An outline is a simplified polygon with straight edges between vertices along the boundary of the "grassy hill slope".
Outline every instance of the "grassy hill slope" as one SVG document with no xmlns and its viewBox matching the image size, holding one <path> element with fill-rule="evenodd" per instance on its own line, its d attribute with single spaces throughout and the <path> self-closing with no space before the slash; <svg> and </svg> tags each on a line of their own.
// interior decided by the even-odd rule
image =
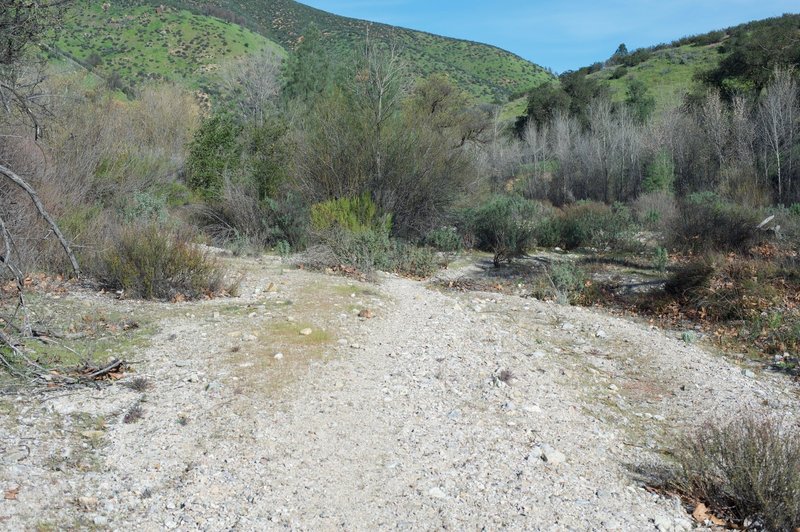
<svg viewBox="0 0 800 532">
<path fill-rule="evenodd" d="M 655 111 L 659 112 L 684 102 L 687 94 L 696 94 L 708 87 L 716 87 L 727 95 L 757 92 L 766 85 L 775 67 L 800 67 L 800 15 L 788 14 L 783 16 L 750 22 L 726 29 L 683 38 L 671 43 L 636 50 L 626 55 L 617 56 L 567 74 L 583 76 L 608 88 L 613 101 L 621 102 L 626 99 L 628 87 L 634 80 L 640 81 L 655 100 Z M 528 95 L 514 95 L 518 97 L 507 104 L 504 111 L 505 116 L 524 115 Z"/>
<path fill-rule="evenodd" d="M 56 43 L 56 49 L 106 79 L 117 79 L 121 85 L 132 85 L 155 79 L 175 81 L 192 88 L 216 94 L 219 81 L 219 69 L 222 64 L 248 53 L 255 53 L 269 48 L 282 55 L 286 55 L 282 47 L 266 38 L 246 28 L 211 17 L 194 14 L 189 11 L 170 8 L 157 12 L 151 5 L 110 4 L 105 11 L 101 2 L 80 0 L 70 13 Z"/>
<path fill-rule="evenodd" d="M 680 103 L 687 92 L 692 90 L 698 83 L 696 79 L 697 75 L 718 65 L 725 53 L 720 53 L 720 43 L 705 45 L 688 45 L 673 46 L 653 51 L 649 58 L 638 64 L 630 67 L 622 66 L 607 68 L 589 75 L 610 87 L 613 100 L 622 102 L 625 98 L 628 85 L 634 79 L 642 81 L 656 101 L 656 111 L 661 110 Z"/>
<path fill-rule="evenodd" d="M 289 49 L 293 48 L 310 24 L 315 24 L 329 41 L 331 49 L 340 52 L 352 51 L 363 44 L 368 32 L 372 39 L 395 43 L 416 75 L 425 75 L 436 72 L 447 73 L 456 84 L 481 100 L 505 102 L 510 94 L 535 86 L 552 76 L 541 67 L 499 48 L 474 42 L 452 39 L 412 30 L 338 16 L 291 0 L 170 0 L 173 6 L 189 8 L 196 12 L 208 14 L 245 25 Z"/>
<path fill-rule="evenodd" d="M 775 66 L 800 66 L 800 15 L 788 15 L 750 22 L 736 26 L 699 35 L 682 38 L 668 45 L 660 45 L 635 51 L 626 57 L 611 59 L 597 71 L 597 66 L 587 68 L 589 76 L 607 84 L 616 100 L 623 100 L 628 83 L 634 79 L 642 81 L 656 100 L 657 109 L 680 103 L 686 93 L 694 90 L 705 82 L 731 92 L 757 90 L 764 85 Z"/>
</svg>

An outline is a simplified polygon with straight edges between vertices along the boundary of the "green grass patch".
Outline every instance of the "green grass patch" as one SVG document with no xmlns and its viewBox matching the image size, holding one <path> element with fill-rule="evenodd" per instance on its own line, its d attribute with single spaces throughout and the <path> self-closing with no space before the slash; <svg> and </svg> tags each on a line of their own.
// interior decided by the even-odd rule
<svg viewBox="0 0 800 532">
<path fill-rule="evenodd" d="M 270 49 L 281 55 L 286 54 L 279 45 L 247 29 L 215 18 L 195 15 L 189 11 L 169 8 L 158 14 L 154 6 L 133 6 L 115 2 L 105 12 L 100 2 L 79 1 L 69 14 L 55 44 L 58 50 L 107 80 L 118 74 L 122 84 L 131 86 L 152 80 L 174 81 L 192 88 L 214 93 L 220 90 L 220 69 L 224 64 L 244 55 Z"/>
</svg>

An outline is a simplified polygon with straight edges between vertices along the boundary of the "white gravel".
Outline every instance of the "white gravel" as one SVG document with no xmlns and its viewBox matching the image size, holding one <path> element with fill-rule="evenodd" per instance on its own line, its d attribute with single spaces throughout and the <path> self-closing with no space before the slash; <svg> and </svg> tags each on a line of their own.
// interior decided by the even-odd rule
<svg viewBox="0 0 800 532">
<path fill-rule="evenodd" d="M 16 498 L 0 500 L 0 529 L 19 530 L 44 526 L 132 530 L 394 529 L 689 530 L 694 524 L 678 502 L 646 492 L 636 471 L 657 461 L 676 431 L 713 416 L 729 417 L 753 407 L 797 416 L 797 386 L 781 376 L 755 371 L 755 379 L 728 359 L 648 326 L 592 311 L 496 294 L 438 292 L 419 282 L 384 275 L 378 285 L 360 285 L 335 277 L 295 270 L 282 272 L 272 258 L 259 262 L 239 260 L 249 272 L 241 298 L 174 305 L 151 304 L 165 316 L 150 346 L 137 356 L 136 369 L 154 384 L 144 395 L 119 385 L 75 391 L 69 395 L 2 395 L 0 489 L 17 491 Z M 124 424 L 121 416 L 139 400 L 145 414 L 141 422 Z M 276 323 L 308 334 L 281 335 Z M 358 318 L 358 311 L 369 306 L 373 319 Z"/>
</svg>

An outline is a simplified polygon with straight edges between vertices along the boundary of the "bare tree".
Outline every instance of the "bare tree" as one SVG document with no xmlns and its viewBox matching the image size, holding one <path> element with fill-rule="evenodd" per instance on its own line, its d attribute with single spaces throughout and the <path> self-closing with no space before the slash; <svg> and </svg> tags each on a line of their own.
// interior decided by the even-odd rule
<svg viewBox="0 0 800 532">
<path fill-rule="evenodd" d="M 372 42 L 368 36 L 362 53 L 358 58 L 355 75 L 352 81 L 354 94 L 369 120 L 368 129 L 371 133 L 374 159 L 374 178 L 377 183 L 382 182 L 384 171 L 383 163 L 384 151 L 384 128 L 386 123 L 399 109 L 399 105 L 410 89 L 410 84 L 406 66 L 394 45 L 386 47 Z"/>
<path fill-rule="evenodd" d="M 279 95 L 281 86 L 280 78 L 283 58 L 273 51 L 268 49 L 258 54 L 248 55 L 229 64 L 222 72 L 224 86 L 233 97 L 240 114 L 245 121 L 252 121 L 258 126 L 263 125 L 267 116 L 275 105 Z"/>
<path fill-rule="evenodd" d="M 758 122 L 762 141 L 769 151 L 774 162 L 774 167 L 776 175 L 777 197 L 779 201 L 783 201 L 786 192 L 792 189 L 791 174 L 792 156 L 787 153 L 791 150 L 798 127 L 798 86 L 791 70 L 776 69 L 759 105 Z M 785 176 L 788 177 L 789 182 L 784 182 Z"/>
</svg>

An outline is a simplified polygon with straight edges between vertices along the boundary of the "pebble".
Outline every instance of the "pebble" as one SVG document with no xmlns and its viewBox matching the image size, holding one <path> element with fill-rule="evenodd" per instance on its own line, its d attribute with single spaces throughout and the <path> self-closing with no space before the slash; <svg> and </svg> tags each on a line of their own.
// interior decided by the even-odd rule
<svg viewBox="0 0 800 532">
<path fill-rule="evenodd" d="M 599 329 L 595 332 L 595 336 L 598 338 L 603 339 L 607 338 L 607 334 L 604 330 L 600 329 Z"/>
<path fill-rule="evenodd" d="M 274 359 L 279 360 L 283 359 L 284 358 L 284 354 L 279 352 L 274 355 Z"/>
<path fill-rule="evenodd" d="M 754 379 L 756 376 L 754 372 L 748 369 L 744 369 L 743 371 L 742 369 L 742 374 L 746 377 L 752 379 Z"/>
<path fill-rule="evenodd" d="M 666 532 L 671 532 L 674 528 L 674 522 L 672 519 L 662 515 L 659 515 L 654 518 L 654 522 L 655 526 L 659 531 Z"/>
<path fill-rule="evenodd" d="M 566 456 L 561 452 L 557 450 L 549 444 L 540 444 L 535 446 L 528 458 L 540 459 L 553 465 L 558 465 L 566 461 Z"/>
<path fill-rule="evenodd" d="M 313 331 L 312 330 L 311 328 L 303 328 L 299 333 L 300 335 L 307 336 L 311 335 Z"/>
<path fill-rule="evenodd" d="M 445 493 L 442 489 L 438 487 L 435 487 L 430 489 L 428 493 L 430 497 L 441 499 L 447 498 Z"/>
</svg>

